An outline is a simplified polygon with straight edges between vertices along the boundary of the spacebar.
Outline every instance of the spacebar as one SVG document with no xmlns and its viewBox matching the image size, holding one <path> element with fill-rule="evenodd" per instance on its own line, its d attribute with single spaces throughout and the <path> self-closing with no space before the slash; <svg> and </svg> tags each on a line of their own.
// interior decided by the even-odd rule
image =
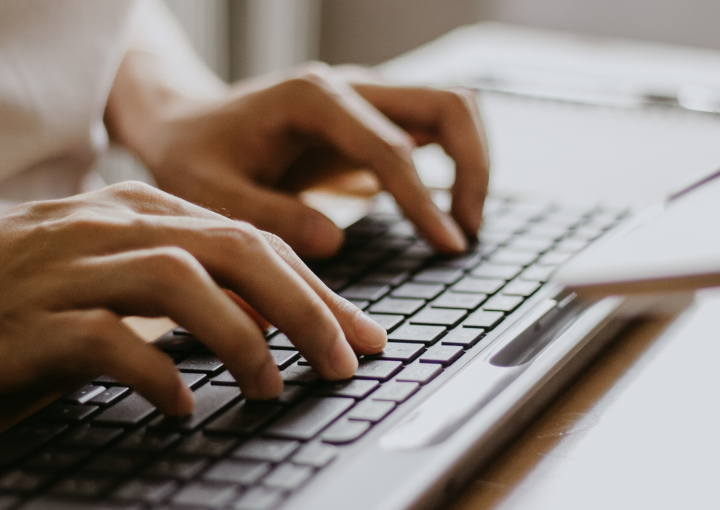
<svg viewBox="0 0 720 510">
<path fill-rule="evenodd" d="M 265 433 L 269 435 L 300 440 L 308 440 L 312 438 L 351 407 L 355 404 L 353 399 L 345 398 L 323 398 L 313 397 L 305 400 L 268 428 Z"/>
</svg>

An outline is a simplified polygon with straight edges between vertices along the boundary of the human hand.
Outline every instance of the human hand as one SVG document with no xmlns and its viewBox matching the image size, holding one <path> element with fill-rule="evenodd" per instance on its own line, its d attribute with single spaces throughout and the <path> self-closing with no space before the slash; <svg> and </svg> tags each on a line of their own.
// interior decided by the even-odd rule
<svg viewBox="0 0 720 510">
<path fill-rule="evenodd" d="M 106 117 L 112 136 L 136 151 L 152 170 L 161 188 L 195 203 L 218 210 L 279 235 L 301 254 L 313 257 L 332 255 L 342 243 L 342 233 L 328 218 L 302 204 L 295 194 L 323 180 L 355 168 L 370 168 L 425 237 L 442 253 L 460 252 L 466 248 L 465 236 L 477 236 L 487 184 L 489 166 L 485 138 L 475 99 L 469 91 L 393 86 L 370 82 L 320 64 L 312 64 L 281 78 L 270 77 L 237 84 L 220 96 L 195 101 L 174 93 L 151 55 L 128 55 L 124 60 L 110 96 Z M 438 142 L 456 162 L 456 180 L 453 189 L 452 218 L 438 209 L 418 177 L 410 155 L 414 146 Z M 161 82 L 162 95 L 155 92 Z"/>
<path fill-rule="evenodd" d="M 171 358 L 142 340 L 121 322 L 121 315 L 167 316 L 192 332 L 221 358 L 247 398 L 262 399 L 276 397 L 284 385 L 258 325 L 223 289 L 236 293 L 263 317 L 285 332 L 316 370 L 326 379 L 346 379 L 355 372 L 358 354 L 380 352 L 386 341 L 385 331 L 354 306 L 328 290 L 283 241 L 248 224 L 231 220 L 140 183 L 126 183 L 59 201 L 28 203 L 0 213 L 0 392 L 14 391 L 44 380 L 73 375 L 89 377 L 103 372 L 134 388 L 166 414 L 183 415 L 192 412 L 193 394 L 182 384 Z"/>
</svg>

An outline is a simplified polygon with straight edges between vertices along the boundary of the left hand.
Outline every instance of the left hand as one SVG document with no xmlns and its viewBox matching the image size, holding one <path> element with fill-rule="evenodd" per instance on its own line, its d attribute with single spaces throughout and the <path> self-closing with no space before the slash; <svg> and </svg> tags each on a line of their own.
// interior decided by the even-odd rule
<svg viewBox="0 0 720 510">
<path fill-rule="evenodd" d="M 474 96 L 467 90 L 393 86 L 365 80 L 349 80 L 344 73 L 321 64 L 310 64 L 282 78 L 266 78 L 235 84 L 223 94 L 198 100 L 182 96 L 165 83 L 155 68 L 152 54 L 127 54 L 111 91 L 106 116 L 112 136 L 135 151 L 151 170 L 161 188 L 187 200 L 224 213 L 278 235 L 301 255 L 316 257 L 331 256 L 342 244 L 342 232 L 325 216 L 301 203 L 296 193 L 351 170 L 370 169 L 428 241 L 440 252 L 453 253 L 466 249 L 466 236 L 477 236 L 488 179 L 489 164 L 485 136 Z M 452 190 L 453 202 L 450 216 L 436 208 L 417 174 L 411 156 L 414 146 L 438 142 L 456 162 L 456 180 Z"/>
</svg>

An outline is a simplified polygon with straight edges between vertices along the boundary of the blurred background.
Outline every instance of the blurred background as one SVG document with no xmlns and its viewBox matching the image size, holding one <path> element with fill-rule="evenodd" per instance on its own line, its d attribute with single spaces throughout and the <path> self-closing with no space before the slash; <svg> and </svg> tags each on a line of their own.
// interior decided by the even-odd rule
<svg viewBox="0 0 720 510">
<path fill-rule="evenodd" d="M 720 49 L 720 33 L 716 26 L 720 16 L 720 2 L 715 0 L 521 0 L 165 0 L 183 25 L 202 58 L 224 79 L 230 81 L 253 75 L 284 69 L 311 59 L 319 59 L 332 64 L 353 63 L 370 65 L 380 63 L 429 41 L 458 26 L 490 20 L 597 35 L 620 37 Z"/>
</svg>

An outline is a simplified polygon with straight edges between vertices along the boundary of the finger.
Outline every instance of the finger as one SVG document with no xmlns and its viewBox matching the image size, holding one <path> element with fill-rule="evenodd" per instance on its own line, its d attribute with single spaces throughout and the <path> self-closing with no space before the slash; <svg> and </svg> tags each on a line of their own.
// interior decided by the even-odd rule
<svg viewBox="0 0 720 510">
<path fill-rule="evenodd" d="M 303 133 L 319 137 L 350 158 L 373 169 L 385 187 L 393 196 L 408 217 L 438 250 L 445 252 L 456 252 L 466 249 L 466 240 L 453 220 L 435 206 L 415 170 L 411 156 L 414 145 L 409 135 L 392 123 L 344 82 L 335 79 L 327 73 L 315 69 L 295 80 L 289 80 L 278 86 L 278 102 L 284 106 L 289 126 Z"/>
<path fill-rule="evenodd" d="M 452 190 L 453 196 L 452 214 L 468 235 L 477 235 L 481 221 L 482 208 L 487 190 L 489 171 L 489 162 L 486 136 L 479 112 L 477 101 L 472 92 L 465 89 L 442 90 L 420 87 L 403 87 L 365 83 L 355 85 L 355 90 L 392 120 L 415 134 L 416 138 L 425 143 L 435 142 L 440 144 L 456 163 L 456 179 Z"/>
<path fill-rule="evenodd" d="M 280 238 L 264 231 L 263 234 L 270 245 L 275 251 L 296 273 L 301 276 L 329 308 L 339 323 L 344 333 L 345 337 L 356 353 L 361 354 L 374 354 L 381 351 L 387 342 L 387 335 L 385 330 L 353 304 L 334 293 L 324 284 Z"/>
<path fill-rule="evenodd" d="M 146 398 L 165 414 L 183 416 L 191 414 L 194 407 L 194 399 L 191 392 L 183 383 L 171 359 L 165 354 L 149 345 L 122 323 L 119 316 L 107 310 L 96 309 L 94 310 L 65 312 L 60 314 L 59 331 L 71 331 L 72 335 L 69 352 L 81 359 L 89 360 L 93 367 L 131 387 Z"/>
</svg>

